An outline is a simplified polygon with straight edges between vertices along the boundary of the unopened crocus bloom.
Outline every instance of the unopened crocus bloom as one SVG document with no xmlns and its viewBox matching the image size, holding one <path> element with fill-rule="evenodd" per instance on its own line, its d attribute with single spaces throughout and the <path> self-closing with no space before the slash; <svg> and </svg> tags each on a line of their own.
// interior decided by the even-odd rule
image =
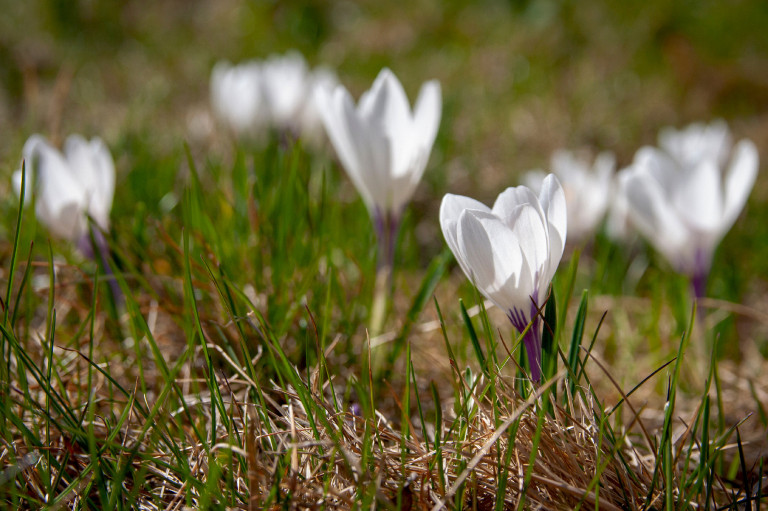
<svg viewBox="0 0 768 511">
<path fill-rule="evenodd" d="M 721 122 L 708 125 L 694 125 L 682 131 L 664 130 L 660 136 L 661 149 L 646 146 L 638 151 L 631 166 L 622 172 L 619 183 L 628 200 L 630 218 L 638 229 L 663 256 L 680 272 L 690 276 L 696 297 L 703 296 L 715 248 L 734 223 L 744 206 L 754 184 L 758 170 L 758 154 L 755 145 L 749 140 L 741 140 L 731 149 L 730 135 Z"/>
<path fill-rule="evenodd" d="M 252 136 L 258 133 L 266 124 L 261 87 L 261 73 L 260 64 L 256 61 L 251 61 L 234 66 L 227 62 L 218 62 L 213 69 L 211 80 L 211 100 L 214 113 L 219 119 L 225 123 L 239 136 Z"/>
<path fill-rule="evenodd" d="M 31 135 L 22 149 L 26 173 L 25 202 L 29 201 L 30 195 L 35 194 L 35 211 L 38 218 L 54 236 L 71 241 L 86 257 L 93 258 L 98 254 L 101 258 L 107 272 L 111 272 L 107 260 L 107 247 L 102 232 L 109 229 L 109 217 L 115 189 L 115 166 L 109 150 L 100 138 L 95 137 L 89 141 L 79 135 L 72 135 L 67 138 L 61 152 L 49 144 L 45 138 L 39 135 Z M 18 169 L 11 178 L 18 194 L 21 190 L 22 171 Z M 113 292 L 117 298 L 120 291 L 112 280 Z M 91 219 L 97 228 L 89 229 Z M 92 238 L 97 242 L 94 250 Z"/>
<path fill-rule="evenodd" d="M 297 132 L 299 119 L 303 109 L 310 97 L 310 74 L 305 59 L 300 53 L 294 51 L 281 55 L 273 55 L 261 64 L 262 84 L 262 93 L 264 101 L 271 123 L 277 130 L 285 132 L 291 131 Z"/>
<path fill-rule="evenodd" d="M 441 115 L 441 92 L 439 82 L 432 80 L 423 85 L 412 111 L 402 85 L 391 71 L 385 68 L 380 72 L 371 89 L 364 93 L 356 106 L 347 90 L 340 85 L 320 103 L 320 110 L 327 134 L 343 166 L 366 204 L 375 226 L 379 241 L 379 270 L 377 278 L 377 296 L 387 295 L 384 288 L 388 285 L 394 254 L 394 246 L 403 209 L 410 199 L 424 172 L 437 132 Z M 384 313 L 377 310 L 384 305 L 379 299 L 380 305 L 374 304 L 373 317 L 374 332 Z"/>
<path fill-rule="evenodd" d="M 32 135 L 25 144 L 22 152 L 26 164 L 27 182 L 25 200 L 29 199 L 31 189 L 36 184 L 36 213 L 39 219 L 57 237 L 69 240 L 79 245 L 86 243 L 83 239 L 89 237 L 88 216 L 92 219 L 101 230 L 107 231 L 115 186 L 115 166 L 109 150 L 100 138 L 95 137 L 89 141 L 79 135 L 72 135 L 68 137 L 61 152 L 49 144 L 45 138 L 39 135 Z M 21 170 L 17 170 L 12 177 L 16 190 L 20 192 Z"/>
<path fill-rule="evenodd" d="M 551 170 L 559 179 L 565 194 L 568 216 L 568 242 L 577 243 L 586 241 L 593 235 L 606 213 L 612 193 L 615 164 L 614 154 L 607 152 L 600 153 L 593 162 L 566 149 L 553 152 L 551 159 Z M 542 171 L 530 171 L 524 178 L 524 183 L 534 190 L 539 190 L 546 174 Z"/>
<path fill-rule="evenodd" d="M 443 199 L 440 210 L 440 223 L 446 241 L 463 271 L 480 292 L 506 313 L 515 328 L 522 333 L 532 323 L 524 338 L 524 343 L 530 367 L 532 381 L 540 382 L 542 349 L 540 310 L 547 298 L 549 286 L 563 254 L 567 231 L 567 211 L 564 191 L 556 177 L 551 174 L 544 179 L 538 197 L 529 187 L 521 186 L 508 188 L 496 200 L 492 209 L 469 197 L 447 194 Z"/>
</svg>

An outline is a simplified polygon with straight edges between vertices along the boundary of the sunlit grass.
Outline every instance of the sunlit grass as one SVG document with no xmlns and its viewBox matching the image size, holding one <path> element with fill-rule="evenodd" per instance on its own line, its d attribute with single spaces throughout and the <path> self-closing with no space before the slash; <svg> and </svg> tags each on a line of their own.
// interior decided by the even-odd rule
<svg viewBox="0 0 768 511">
<path fill-rule="evenodd" d="M 632 323 L 647 324 L 659 337 L 646 348 L 659 365 L 624 369 L 601 360 L 610 310 L 592 312 L 590 294 L 576 291 L 586 256 L 575 253 L 559 272 L 545 315 L 551 365 L 540 388 L 523 379 L 520 338 L 465 283 L 458 287 L 463 304 L 452 290 L 461 279 L 445 276 L 452 265 L 445 250 L 422 272 L 405 260 L 403 273 L 423 279 L 419 285 L 397 279 L 396 299 L 387 324 L 392 333 L 373 340 L 388 345 L 387 370 L 373 379 L 363 363 L 369 349 L 366 322 L 375 263 L 375 241 L 362 203 L 337 200 L 344 181 L 330 160 L 309 155 L 299 145 L 274 143 L 263 150 L 239 150 L 230 169 L 178 156 L 188 175 L 177 204 L 156 220 L 116 219 L 112 235 L 113 261 L 126 303 L 116 305 L 97 264 L 54 256 L 61 244 L 37 229 L 33 249 L 21 239 L 36 225 L 31 212 L 22 208 L 6 268 L 11 279 L 4 299 L 2 423 L 3 444 L 2 500 L 11 507 L 36 508 L 44 504 L 82 508 L 164 508 L 181 503 L 197 507 L 265 508 L 288 503 L 342 507 L 474 506 L 501 509 L 542 505 L 547 508 L 625 508 L 709 505 L 746 500 L 760 484 L 760 467 L 739 432 L 765 428 L 765 410 L 756 417 L 725 415 L 723 382 L 717 376 L 718 356 L 696 362 L 706 373 L 682 377 L 694 343 L 712 342 L 697 324 L 689 298 L 672 278 L 649 298 L 650 310 L 626 311 Z M 680 300 L 681 325 L 670 300 Z M 631 333 L 613 330 L 614 343 Z M 667 333 L 652 326 L 671 321 Z M 601 262 L 591 261 L 592 271 L 601 272 Z"/>
</svg>

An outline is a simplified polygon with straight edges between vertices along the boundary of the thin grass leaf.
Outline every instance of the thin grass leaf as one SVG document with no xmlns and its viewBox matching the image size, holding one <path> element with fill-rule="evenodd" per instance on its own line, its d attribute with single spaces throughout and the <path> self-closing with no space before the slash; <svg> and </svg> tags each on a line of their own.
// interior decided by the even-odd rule
<svg viewBox="0 0 768 511">
<path fill-rule="evenodd" d="M 571 374 L 576 375 L 580 374 L 579 365 L 584 365 L 579 360 L 580 347 L 582 342 L 585 326 L 588 304 L 588 292 L 584 289 L 575 320 L 570 344 L 568 354 L 568 366 Z M 569 385 L 570 393 L 574 394 L 578 378 L 576 379 L 569 379 Z"/>
<path fill-rule="evenodd" d="M 404 322 L 399 334 L 394 342 L 387 359 L 387 367 L 392 367 L 402 351 L 407 339 L 429 299 L 432 296 L 437 285 L 445 273 L 448 263 L 451 259 L 452 255 L 449 249 L 444 249 L 438 256 L 433 259 L 428 268 L 417 293 L 405 317 Z"/>
<path fill-rule="evenodd" d="M 489 375 L 486 358 L 483 352 L 474 327 L 472 321 L 462 300 L 460 299 L 459 301 L 463 320 L 471 341 L 474 352 L 482 371 L 487 375 Z"/>
</svg>

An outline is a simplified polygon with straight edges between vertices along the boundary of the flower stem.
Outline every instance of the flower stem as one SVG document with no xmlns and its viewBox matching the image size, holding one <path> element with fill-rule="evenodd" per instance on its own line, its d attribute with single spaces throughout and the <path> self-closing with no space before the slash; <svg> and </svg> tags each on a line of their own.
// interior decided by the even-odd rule
<svg viewBox="0 0 768 511">
<path fill-rule="evenodd" d="M 122 303 L 124 296 L 115 278 L 109 262 L 109 248 L 106 240 L 102 232 L 99 228 L 93 228 L 87 233 L 81 237 L 77 244 L 80 251 L 88 258 L 92 260 L 96 260 L 97 253 L 110 288 L 114 301 L 116 305 Z M 97 245 L 94 251 L 93 243 Z"/>
<path fill-rule="evenodd" d="M 392 288 L 392 273 L 394 262 L 395 247 L 399 228 L 399 216 L 389 212 L 382 212 L 378 208 L 372 216 L 378 243 L 378 252 L 376 278 L 370 318 L 370 336 L 376 336 L 382 333 L 387 310 L 387 306 L 391 296 Z"/>
<path fill-rule="evenodd" d="M 707 252 L 701 249 L 697 249 L 695 255 L 695 262 L 693 270 L 691 274 L 691 283 L 694 294 L 694 297 L 697 301 L 705 296 L 709 271 L 711 266 L 711 256 L 708 256 Z"/>
<path fill-rule="evenodd" d="M 704 297 L 706 293 L 706 288 L 708 276 L 706 271 L 697 271 L 692 275 L 691 279 L 691 283 L 695 299 L 698 300 Z"/>
</svg>

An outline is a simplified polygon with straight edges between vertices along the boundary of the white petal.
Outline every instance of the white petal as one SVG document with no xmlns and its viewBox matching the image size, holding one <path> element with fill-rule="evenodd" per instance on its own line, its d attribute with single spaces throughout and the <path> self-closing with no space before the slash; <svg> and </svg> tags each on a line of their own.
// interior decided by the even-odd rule
<svg viewBox="0 0 768 511">
<path fill-rule="evenodd" d="M 469 276 L 481 292 L 496 303 L 503 310 L 521 306 L 521 296 L 527 296 L 529 290 L 521 290 L 518 285 L 523 262 L 520 242 L 513 231 L 493 214 L 475 210 L 466 210 L 460 215 L 457 229 L 458 247 L 471 272 Z"/>
<path fill-rule="evenodd" d="M 548 224 L 549 246 L 549 274 L 553 275 L 559 263 L 563 253 L 566 241 L 568 226 L 567 208 L 564 191 L 556 176 L 551 174 L 544 179 L 538 200 Z"/>
<path fill-rule="evenodd" d="M 749 140 L 742 140 L 735 146 L 733 156 L 725 177 L 724 190 L 724 211 L 722 224 L 723 234 L 732 226 L 744 206 L 756 180 L 759 166 L 759 158 L 756 146 Z"/>
<path fill-rule="evenodd" d="M 428 154 L 430 153 L 436 137 L 440 123 L 442 103 L 441 94 L 441 88 L 439 82 L 434 79 L 423 84 L 415 104 L 413 117 L 414 125 L 414 136 L 421 140 L 420 147 Z"/>
<path fill-rule="evenodd" d="M 22 152 L 22 158 L 24 162 L 24 169 L 26 174 L 25 193 L 24 201 L 27 205 L 31 200 L 33 194 L 35 179 L 35 170 L 39 163 L 38 158 L 41 151 L 45 148 L 55 150 L 42 135 L 34 134 L 28 138 L 23 147 Z M 12 179 L 13 188 L 18 196 L 21 192 L 21 164 L 18 170 L 13 174 Z"/>
<path fill-rule="evenodd" d="M 457 233 L 459 217 L 463 211 L 470 209 L 489 213 L 490 209 L 480 202 L 465 196 L 446 194 L 441 203 L 439 214 L 441 229 L 447 244 L 453 253 L 465 274 L 471 278 L 471 271 L 463 257 L 463 253 L 459 249 Z"/>
<path fill-rule="evenodd" d="M 675 189 L 686 179 L 685 172 L 671 159 L 669 155 L 653 147 L 646 146 L 641 148 L 637 151 L 631 167 L 640 172 L 646 173 L 652 176 L 665 190 L 670 191 Z"/>
<path fill-rule="evenodd" d="M 112 206 L 114 196 L 116 176 L 114 162 L 110 152 L 105 143 L 99 137 L 94 137 L 89 143 L 89 147 L 91 155 L 91 161 L 94 167 L 94 188 L 93 193 L 90 197 L 89 208 L 89 213 L 101 228 L 107 230 L 109 223 L 109 217 Z"/>
<path fill-rule="evenodd" d="M 637 229 L 674 265 L 680 266 L 687 264 L 688 250 L 693 245 L 690 232 L 677 216 L 677 212 L 672 208 L 664 194 L 660 184 L 651 176 L 645 173 L 631 170 L 620 175 L 620 185 L 627 200 L 630 218 Z"/>
<path fill-rule="evenodd" d="M 377 124 L 389 127 L 391 133 L 396 133 L 401 136 L 406 136 L 401 130 L 409 125 L 410 106 L 402 85 L 395 75 L 387 68 L 383 68 L 375 80 L 371 88 L 361 96 L 358 109 L 362 117 L 370 124 Z"/>
<path fill-rule="evenodd" d="M 307 66 L 303 56 L 294 50 L 282 56 L 273 56 L 264 62 L 262 68 L 262 88 L 264 100 L 270 112 L 270 117 L 275 126 L 281 129 L 292 129 L 308 96 L 309 79 Z"/>
<path fill-rule="evenodd" d="M 351 102 L 344 102 L 344 125 L 346 126 L 349 140 L 357 156 L 357 168 L 347 168 L 348 173 L 371 210 L 378 208 L 385 210 L 389 210 L 392 198 L 391 185 L 391 142 L 383 133 L 366 123 L 355 109 Z"/>
<path fill-rule="evenodd" d="M 39 176 L 38 193 L 36 204 L 36 212 L 39 219 L 57 236 L 76 242 L 85 232 L 85 219 L 86 197 L 84 190 L 73 178 L 67 163 L 62 154 L 50 147 L 42 147 L 39 156 L 38 172 Z"/>
<path fill-rule="evenodd" d="M 416 150 L 418 146 L 418 141 L 413 131 L 413 123 L 409 104 L 404 89 L 393 73 L 385 68 L 380 74 L 367 97 L 364 110 L 362 98 L 360 112 L 363 119 L 373 133 L 382 138 L 389 140 L 390 152 L 387 158 L 388 162 L 389 175 L 393 177 L 405 176 L 414 170 L 414 164 L 418 157 Z"/>
<path fill-rule="evenodd" d="M 318 103 L 327 134 L 342 165 L 370 209 L 373 205 L 373 199 L 365 183 L 363 167 L 369 163 L 362 161 L 360 153 L 363 149 L 357 146 L 352 138 L 352 130 L 363 130 L 357 118 L 352 100 L 345 88 L 340 85 L 331 93 L 319 93 L 326 98 Z"/>
<path fill-rule="evenodd" d="M 686 179 L 681 181 L 676 188 L 667 191 L 678 214 L 692 229 L 702 232 L 713 233 L 718 231 L 723 217 L 723 197 L 720 171 L 715 161 L 709 160 L 703 160 L 696 167 L 690 170 Z"/>
<path fill-rule="evenodd" d="M 64 147 L 64 151 L 71 174 L 74 180 L 82 189 L 86 197 L 87 206 L 86 210 L 102 229 L 108 229 L 110 211 L 114 194 L 115 172 L 114 163 L 110 153 L 101 139 L 97 137 L 89 141 L 78 135 L 72 135 L 67 138 Z"/>
<path fill-rule="evenodd" d="M 237 66 L 233 66 L 227 62 L 219 62 L 214 66 L 211 79 L 211 100 L 213 108 L 215 114 L 226 123 L 238 134 L 249 134 L 266 122 L 261 93 L 261 66 L 258 62 L 250 61 Z"/>
<path fill-rule="evenodd" d="M 492 210 L 494 214 L 504 221 L 507 226 L 511 228 L 518 215 L 517 208 L 521 205 L 528 204 L 532 205 L 540 210 L 543 217 L 538 198 L 532 190 L 524 186 L 510 187 L 505 190 L 499 195 L 494 203 Z"/>
<path fill-rule="evenodd" d="M 531 204 L 522 204 L 515 209 L 516 218 L 512 226 L 512 230 L 520 245 L 520 249 L 529 269 L 528 274 L 522 274 L 518 285 L 526 290 L 525 295 L 531 295 L 538 281 L 551 280 L 549 260 L 550 256 L 547 221 L 542 215 L 540 209 Z"/>
</svg>

